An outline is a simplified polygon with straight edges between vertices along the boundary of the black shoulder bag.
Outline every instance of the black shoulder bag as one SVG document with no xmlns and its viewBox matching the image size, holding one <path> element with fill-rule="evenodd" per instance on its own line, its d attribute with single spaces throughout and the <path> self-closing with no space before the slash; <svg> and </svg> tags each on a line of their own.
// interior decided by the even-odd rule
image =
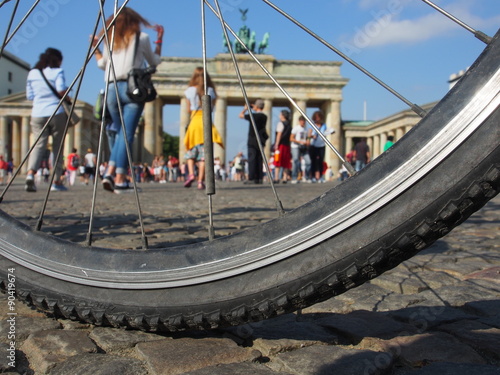
<svg viewBox="0 0 500 375">
<path fill-rule="evenodd" d="M 156 98 L 157 94 L 151 79 L 153 73 L 157 70 L 155 67 L 150 66 L 146 68 L 133 68 L 129 71 L 127 81 L 128 83 L 127 94 L 132 101 L 138 103 L 143 103 L 152 101 Z M 136 33 L 136 41 L 134 51 L 133 63 L 135 61 L 139 44 L 140 33 Z"/>
</svg>

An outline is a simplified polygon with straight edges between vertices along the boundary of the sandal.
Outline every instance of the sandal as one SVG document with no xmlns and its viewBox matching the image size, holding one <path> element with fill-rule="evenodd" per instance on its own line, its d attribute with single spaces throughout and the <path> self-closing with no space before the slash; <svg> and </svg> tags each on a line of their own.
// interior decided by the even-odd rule
<svg viewBox="0 0 500 375">
<path fill-rule="evenodd" d="M 185 180 L 184 187 L 188 188 L 191 187 L 192 183 L 195 181 L 195 177 L 194 175 L 190 175 L 186 181 Z"/>
<path fill-rule="evenodd" d="M 205 185 L 203 181 L 199 181 L 198 184 L 198 190 L 203 190 L 205 189 Z"/>
</svg>

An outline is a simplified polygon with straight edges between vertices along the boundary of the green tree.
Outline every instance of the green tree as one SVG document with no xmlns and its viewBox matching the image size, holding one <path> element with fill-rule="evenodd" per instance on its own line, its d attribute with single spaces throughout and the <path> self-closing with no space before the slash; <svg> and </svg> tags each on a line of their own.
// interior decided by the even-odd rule
<svg viewBox="0 0 500 375">
<path fill-rule="evenodd" d="M 168 155 L 172 155 L 178 157 L 179 151 L 179 136 L 173 136 L 168 133 L 164 132 L 163 133 L 163 155 L 168 156 Z"/>
</svg>

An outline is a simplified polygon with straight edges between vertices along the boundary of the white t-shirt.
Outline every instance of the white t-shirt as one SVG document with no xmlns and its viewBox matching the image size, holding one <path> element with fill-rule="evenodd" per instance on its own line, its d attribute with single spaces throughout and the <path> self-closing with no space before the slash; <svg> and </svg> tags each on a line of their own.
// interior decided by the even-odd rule
<svg viewBox="0 0 500 375">
<path fill-rule="evenodd" d="M 85 166 L 87 167 L 91 167 L 91 168 L 95 167 L 94 160 L 96 157 L 97 156 L 93 153 L 87 153 L 84 158 L 85 158 Z"/>
<path fill-rule="evenodd" d="M 197 93 L 197 88 L 194 86 L 190 86 L 185 91 L 185 96 L 190 102 L 190 110 L 192 111 L 196 111 L 197 109 L 201 109 L 201 105 L 199 97 Z M 216 99 L 216 95 L 214 90 L 212 87 L 208 87 L 207 91 L 208 95 L 212 98 L 212 102 Z"/>
<path fill-rule="evenodd" d="M 300 141 L 305 141 L 307 138 L 307 130 L 305 126 L 303 127 L 299 125 L 297 125 L 293 127 L 291 135 L 292 133 L 295 137 L 295 140 Z M 291 142 L 291 147 L 294 148 L 298 148 L 302 145 L 300 145 L 294 142 Z"/>
<path fill-rule="evenodd" d="M 117 80 L 122 80 L 127 78 L 129 71 L 133 68 L 143 68 L 145 60 L 151 66 L 155 66 L 159 65 L 161 61 L 161 57 L 153 52 L 148 34 L 141 32 L 139 39 L 139 45 L 137 50 L 137 54 L 134 61 L 134 52 L 136 41 L 135 35 L 127 47 L 113 52 L 113 62 Z M 109 63 L 109 53 L 106 47 L 103 50 L 103 54 L 101 59 L 97 61 L 97 66 L 105 71 L 105 79 L 106 81 L 107 67 Z M 109 82 L 113 82 L 113 73 L 110 72 Z"/>
</svg>

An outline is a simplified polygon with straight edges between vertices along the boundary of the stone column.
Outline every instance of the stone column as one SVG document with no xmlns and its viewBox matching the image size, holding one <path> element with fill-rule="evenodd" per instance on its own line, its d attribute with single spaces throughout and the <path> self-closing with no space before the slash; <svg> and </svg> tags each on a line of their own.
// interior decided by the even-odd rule
<svg viewBox="0 0 500 375">
<path fill-rule="evenodd" d="M 367 137 L 366 140 L 370 152 L 371 158 L 372 160 L 374 157 L 374 137 Z"/>
<path fill-rule="evenodd" d="M 264 147 L 265 147 L 264 153 L 268 161 L 270 159 L 271 155 L 271 145 L 274 140 L 274 135 L 272 131 L 273 122 L 272 113 L 273 105 L 273 101 L 270 99 L 264 99 L 265 106 L 264 107 L 263 111 L 267 116 L 267 120 L 266 129 L 267 133 L 269 137 Z"/>
<path fill-rule="evenodd" d="M 73 138 L 74 136 L 73 144 L 75 145 L 73 146 L 77 148 L 77 153 L 83 156 L 85 155 L 87 150 L 82 139 L 83 131 L 84 133 L 84 128 L 86 124 L 86 120 L 82 118 L 82 119 L 78 125 L 74 127 Z"/>
<path fill-rule="evenodd" d="M 6 155 L 8 150 L 9 140 L 8 118 L 9 117 L 4 116 L 0 117 L 0 154 L 5 156 L 3 157 L 8 157 L 8 155 Z"/>
<path fill-rule="evenodd" d="M 387 135 L 389 135 L 385 132 L 384 132 L 380 134 L 380 147 L 379 154 L 383 153 L 383 151 L 385 144 L 387 141 Z"/>
<path fill-rule="evenodd" d="M 298 109 L 292 108 L 293 115 L 292 116 L 292 127 L 298 124 L 298 120 L 301 115 L 301 113 L 297 110 Z M 307 101 L 305 100 L 299 99 L 301 100 L 295 100 L 300 109 L 305 113 L 307 108 Z"/>
<path fill-rule="evenodd" d="M 404 136 L 405 132 L 406 131 L 402 128 L 400 127 L 396 129 L 395 134 L 395 138 L 394 142 L 398 141 L 400 139 Z"/>
<path fill-rule="evenodd" d="M 335 130 L 334 134 L 328 135 L 327 138 L 332 144 L 338 152 L 342 155 L 342 133 L 341 129 L 340 106 L 340 102 L 333 100 L 324 103 L 321 109 L 325 115 L 325 121 L 327 128 L 331 128 Z M 341 161 L 334 151 L 330 149 L 327 144 L 325 152 L 325 161 L 327 165 L 331 166 L 333 172 L 337 173 L 341 166 Z"/>
<path fill-rule="evenodd" d="M 156 149 L 155 154 L 161 155 L 163 152 L 163 104 L 162 100 L 158 97 L 155 101 L 155 124 L 157 124 L 155 128 L 156 128 L 155 135 L 156 133 Z"/>
<path fill-rule="evenodd" d="M 6 159 L 12 158 L 17 161 L 18 163 L 21 157 L 21 129 L 22 123 L 19 121 L 23 119 L 17 118 L 16 117 L 13 121 L 12 126 L 12 136 L 11 151 L 10 155 L 5 155 Z"/>
<path fill-rule="evenodd" d="M 375 135 L 373 138 L 373 144 L 372 155 L 372 159 L 374 159 L 378 156 L 380 155 L 380 135 Z"/>
<path fill-rule="evenodd" d="M 185 97 L 181 97 L 180 102 L 180 117 L 179 140 L 179 153 L 178 158 L 181 165 L 184 160 L 186 149 L 184 144 L 185 128 L 189 121 L 190 117 L 188 110 L 187 104 L 187 100 Z"/>
<path fill-rule="evenodd" d="M 216 102 L 214 121 L 214 125 L 218 131 L 223 141 L 224 145 L 224 149 L 215 143 L 214 147 L 214 157 L 219 157 L 222 164 L 226 164 L 227 137 L 227 98 L 219 97 Z"/>
<path fill-rule="evenodd" d="M 22 160 L 27 154 L 29 150 L 30 144 L 30 136 L 31 132 L 30 125 L 30 116 L 26 116 L 22 118 L 21 129 L 21 153 L 18 159 L 14 159 L 14 165 L 19 166 Z M 26 162 L 21 169 L 21 173 L 26 173 L 28 167 Z"/>
<path fill-rule="evenodd" d="M 144 138 L 143 142 L 144 142 L 142 150 L 143 150 L 142 161 L 151 164 L 155 154 L 156 148 L 156 144 L 155 139 L 156 135 L 155 128 L 156 101 L 145 103 L 144 114 Z"/>
<path fill-rule="evenodd" d="M 67 132 L 64 147 L 64 156 L 65 156 L 69 155 L 74 147 L 74 138 L 75 128 L 81 126 L 83 119 L 82 119 L 79 124 L 73 127 L 70 127 Z M 81 152 L 83 150 L 77 150 L 77 152 Z"/>
<path fill-rule="evenodd" d="M 351 149 L 353 146 L 353 141 L 352 137 L 346 137 L 345 140 L 344 150 L 344 155 L 348 153 Z"/>
</svg>

